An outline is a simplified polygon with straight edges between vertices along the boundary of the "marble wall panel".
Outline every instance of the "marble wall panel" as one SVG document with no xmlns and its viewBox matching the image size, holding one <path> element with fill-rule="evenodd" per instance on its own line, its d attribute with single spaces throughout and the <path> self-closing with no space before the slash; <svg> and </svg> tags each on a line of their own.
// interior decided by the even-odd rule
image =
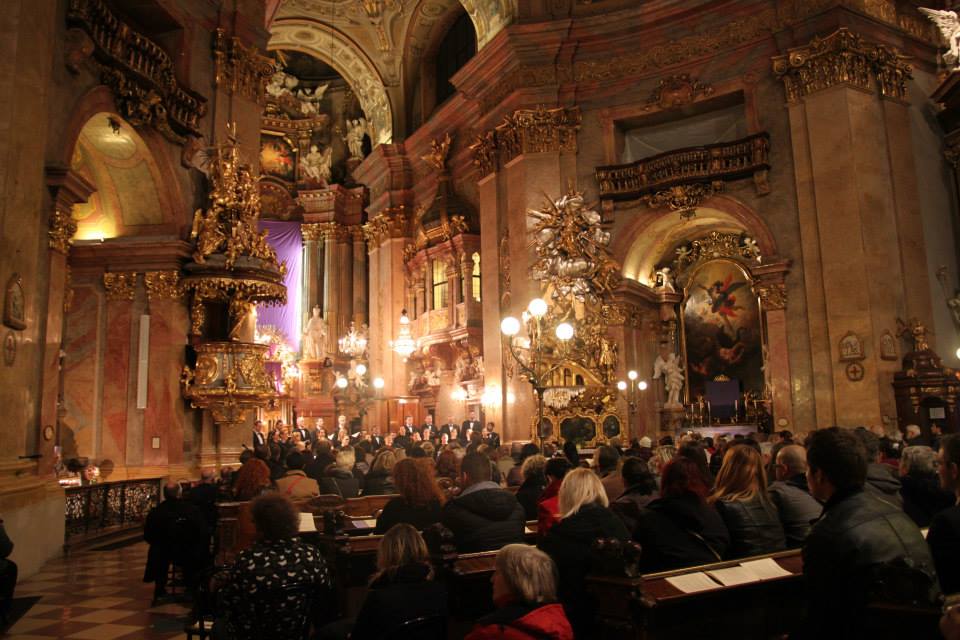
<svg viewBox="0 0 960 640">
<path fill-rule="evenodd" d="M 66 319 L 64 342 L 64 402 L 66 411 L 61 428 L 61 444 L 65 458 L 78 456 L 96 458 L 99 454 L 99 428 L 101 416 L 102 386 L 102 339 L 104 304 L 102 293 L 93 285 L 74 285 L 74 296 L 71 310 Z"/>
</svg>

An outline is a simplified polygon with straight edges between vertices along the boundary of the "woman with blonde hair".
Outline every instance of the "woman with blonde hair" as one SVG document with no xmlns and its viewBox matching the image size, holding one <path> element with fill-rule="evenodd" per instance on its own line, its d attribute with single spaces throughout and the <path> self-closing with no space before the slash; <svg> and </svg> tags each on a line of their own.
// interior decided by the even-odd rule
<svg viewBox="0 0 960 640">
<path fill-rule="evenodd" d="M 617 539 L 624 542 L 630 537 L 623 522 L 608 507 L 609 503 L 606 492 L 598 476 L 591 469 L 577 468 L 566 474 L 561 484 L 558 497 L 560 521 L 553 525 L 538 547 L 544 551 L 554 560 L 559 571 L 559 596 L 577 636 L 589 637 L 594 608 L 593 596 L 586 589 L 586 578 L 590 568 L 590 553 L 593 543 L 599 539 Z"/>
<path fill-rule="evenodd" d="M 715 488 L 708 501 L 716 507 L 728 529 L 731 541 L 730 558 L 737 558 L 774 552 L 786 548 L 785 535 L 776 509 L 767 492 L 767 479 L 761 455 L 754 447 L 747 445 L 735 445 L 727 451 L 715 482 Z"/>
<path fill-rule="evenodd" d="M 363 495 L 387 495 L 396 493 L 396 489 L 393 481 L 392 473 L 397 461 L 396 453 L 389 449 L 385 449 L 378 452 L 372 463 L 371 468 L 365 478 L 364 485 Z"/>
<path fill-rule="evenodd" d="M 435 580 L 426 544 L 420 533 L 409 524 L 396 524 L 384 536 L 377 551 L 377 571 L 371 579 L 369 589 L 350 635 L 351 640 L 375 639 L 384 637 L 408 621 L 420 618 L 436 618 L 441 626 L 447 614 L 447 595 L 444 586 Z"/>
<path fill-rule="evenodd" d="M 536 548 L 521 544 L 510 544 L 500 548 L 495 561 L 495 572 L 492 578 L 494 603 L 497 608 L 495 612 L 477 621 L 473 630 L 466 636 L 466 640 L 534 640 L 539 639 L 572 640 L 574 636 L 562 605 L 556 603 L 556 569 L 550 557 Z"/>
</svg>

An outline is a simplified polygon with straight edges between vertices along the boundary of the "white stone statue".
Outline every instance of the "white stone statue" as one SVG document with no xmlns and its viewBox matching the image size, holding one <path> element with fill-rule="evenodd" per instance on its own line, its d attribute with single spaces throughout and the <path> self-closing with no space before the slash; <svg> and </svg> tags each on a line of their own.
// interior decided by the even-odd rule
<svg viewBox="0 0 960 640">
<path fill-rule="evenodd" d="M 670 267 L 664 267 L 656 271 L 657 278 L 656 279 L 657 284 L 655 288 L 668 292 L 676 292 Z"/>
<path fill-rule="evenodd" d="M 328 184 L 331 178 L 332 152 L 333 148 L 328 146 L 323 152 L 320 152 L 317 145 L 311 145 L 310 151 L 301 159 L 301 170 L 303 174 L 324 185 Z"/>
<path fill-rule="evenodd" d="M 278 98 L 286 94 L 291 94 L 293 89 L 298 83 L 298 79 L 291 75 L 287 74 L 283 71 L 278 69 L 271 77 L 265 88 L 267 93 L 274 98 Z"/>
<path fill-rule="evenodd" d="M 363 159 L 363 152 L 362 150 L 363 138 L 367 131 L 367 123 L 364 117 L 353 120 L 347 120 L 347 133 L 344 139 L 348 147 L 351 158 L 359 159 Z"/>
<path fill-rule="evenodd" d="M 659 354 L 654 364 L 654 372 L 653 379 L 659 379 L 663 377 L 667 398 L 663 408 L 673 409 L 683 407 L 679 400 L 684 382 L 684 374 L 682 368 L 677 360 L 676 354 L 672 352 L 667 355 L 666 359 Z"/>
<path fill-rule="evenodd" d="M 918 8 L 920 12 L 925 15 L 936 24 L 947 43 L 949 51 L 943 55 L 943 59 L 946 64 L 960 69 L 960 21 L 956 12 L 947 10 L 937 10 L 925 8 Z"/>
<path fill-rule="evenodd" d="M 312 311 L 312 316 L 307 323 L 304 329 L 302 339 L 302 360 L 322 360 L 324 356 L 325 352 L 324 348 L 326 336 L 326 329 L 324 321 L 320 315 L 320 308 L 316 305 Z"/>
<path fill-rule="evenodd" d="M 300 100 L 301 112 L 304 116 L 311 117 L 318 115 L 319 111 L 319 104 L 323 97 L 329 85 L 319 85 L 312 90 L 307 88 L 302 89 L 297 92 L 297 96 Z"/>
</svg>

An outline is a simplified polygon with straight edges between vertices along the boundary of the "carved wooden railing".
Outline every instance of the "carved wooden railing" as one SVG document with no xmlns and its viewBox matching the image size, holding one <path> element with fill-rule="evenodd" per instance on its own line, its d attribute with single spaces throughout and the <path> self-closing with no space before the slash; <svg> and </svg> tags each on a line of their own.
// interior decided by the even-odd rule
<svg viewBox="0 0 960 640">
<path fill-rule="evenodd" d="M 682 185 L 697 183 L 715 183 L 753 176 L 758 183 L 765 182 L 766 173 L 769 169 L 769 134 L 762 132 L 731 142 L 674 150 L 627 164 L 604 166 L 596 168 L 596 177 L 600 186 L 600 197 L 618 200 L 637 198 Z"/>
<path fill-rule="evenodd" d="M 179 85 L 175 77 L 173 62 L 168 54 L 158 45 L 119 19 L 103 0 L 70 0 L 67 15 L 67 25 L 82 30 L 92 40 L 93 55 L 102 68 L 101 81 L 113 91 L 121 115 L 133 124 L 154 126 L 166 137 L 177 143 L 183 143 L 187 135 L 200 135 L 198 124 L 206 109 L 205 98 Z"/>
<path fill-rule="evenodd" d="M 159 502 L 161 478 L 150 478 L 97 484 L 66 489 L 65 518 L 65 547 L 70 547 L 90 540 L 125 531 L 142 528 L 148 512 Z"/>
</svg>

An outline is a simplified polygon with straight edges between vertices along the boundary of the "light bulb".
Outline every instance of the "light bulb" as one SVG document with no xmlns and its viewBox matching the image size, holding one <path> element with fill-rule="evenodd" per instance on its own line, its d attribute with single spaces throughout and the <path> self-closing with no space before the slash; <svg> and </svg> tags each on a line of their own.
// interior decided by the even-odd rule
<svg viewBox="0 0 960 640">
<path fill-rule="evenodd" d="M 628 378 L 632 381 L 636 380 L 638 377 L 638 372 L 634 370 L 629 370 L 627 374 Z"/>
<path fill-rule="evenodd" d="M 356 365 L 355 370 L 357 374 L 361 376 L 365 375 L 367 371 L 367 368 L 363 363 Z"/>
<path fill-rule="evenodd" d="M 520 330 L 520 323 L 518 319 L 512 316 L 508 316 L 502 320 L 500 327 L 503 334 L 509 337 L 517 335 Z"/>
<path fill-rule="evenodd" d="M 617 386 L 618 390 L 622 391 L 621 392 L 626 390 L 627 388 L 627 384 L 625 381 L 621 380 L 622 381 L 618 381 Z"/>
<path fill-rule="evenodd" d="M 341 389 L 345 389 L 348 385 L 348 380 L 344 377 L 339 377 L 336 382 L 336 386 Z"/>
<path fill-rule="evenodd" d="M 568 323 L 560 323 L 555 330 L 555 334 L 558 339 L 562 341 L 566 341 L 571 339 L 574 335 L 574 329 L 572 325 Z"/>
<path fill-rule="evenodd" d="M 539 319 L 545 315 L 547 311 L 547 303 L 541 298 L 534 298 L 529 304 L 527 309 L 532 316 Z"/>
<path fill-rule="evenodd" d="M 399 321 L 401 325 L 409 324 L 409 318 L 407 314 L 407 310 L 405 309 L 404 308 L 401 312 L 400 320 Z"/>
<path fill-rule="evenodd" d="M 385 384 L 384 378 L 378 377 L 373 380 L 373 385 L 376 389 L 380 389 L 384 388 Z"/>
<path fill-rule="evenodd" d="M 638 383 L 638 387 L 641 391 L 645 390 L 649 387 L 648 386 L 647 382 L 642 380 Z"/>
</svg>

